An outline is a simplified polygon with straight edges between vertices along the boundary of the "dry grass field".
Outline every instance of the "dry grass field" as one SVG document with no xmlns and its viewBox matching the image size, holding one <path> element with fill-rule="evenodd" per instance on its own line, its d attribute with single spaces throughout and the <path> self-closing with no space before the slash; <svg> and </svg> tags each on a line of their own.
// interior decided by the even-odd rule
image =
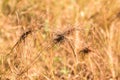
<svg viewBox="0 0 120 80">
<path fill-rule="evenodd" d="M 120 80 L 120 0 L 0 0 L 0 80 Z"/>
</svg>

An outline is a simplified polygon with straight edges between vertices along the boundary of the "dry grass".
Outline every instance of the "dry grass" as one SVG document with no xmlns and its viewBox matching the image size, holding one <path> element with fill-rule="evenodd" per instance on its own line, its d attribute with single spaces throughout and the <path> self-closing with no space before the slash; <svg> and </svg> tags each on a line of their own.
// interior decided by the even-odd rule
<svg viewBox="0 0 120 80">
<path fill-rule="evenodd" d="M 54 0 L 1 0 L 0 3 L 0 80 L 120 80 L 120 23 L 120 0 L 58 0 L 60 1 Z"/>
</svg>

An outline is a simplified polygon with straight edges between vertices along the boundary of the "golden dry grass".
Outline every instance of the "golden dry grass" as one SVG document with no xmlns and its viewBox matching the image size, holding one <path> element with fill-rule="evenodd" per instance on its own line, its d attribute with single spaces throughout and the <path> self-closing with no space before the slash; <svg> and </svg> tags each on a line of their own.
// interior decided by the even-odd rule
<svg viewBox="0 0 120 80">
<path fill-rule="evenodd" d="M 120 80 L 120 0 L 58 0 L 4 0 L 0 0 L 0 80 Z"/>
</svg>

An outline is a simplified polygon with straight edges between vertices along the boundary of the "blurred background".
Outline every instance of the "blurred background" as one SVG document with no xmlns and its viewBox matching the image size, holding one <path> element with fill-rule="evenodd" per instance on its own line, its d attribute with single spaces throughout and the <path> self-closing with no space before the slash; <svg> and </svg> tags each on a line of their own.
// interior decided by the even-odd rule
<svg viewBox="0 0 120 80">
<path fill-rule="evenodd" d="M 55 0 L 0 0 L 0 80 L 120 80 L 120 40 L 120 0 L 59 0 L 61 1 Z M 62 42 L 58 42 L 58 44 L 54 44 L 54 40 L 61 39 L 59 35 L 65 32 L 69 34 L 62 35 L 62 39 L 65 38 Z M 27 34 L 27 30 L 29 32 L 30 29 L 30 33 Z"/>
</svg>

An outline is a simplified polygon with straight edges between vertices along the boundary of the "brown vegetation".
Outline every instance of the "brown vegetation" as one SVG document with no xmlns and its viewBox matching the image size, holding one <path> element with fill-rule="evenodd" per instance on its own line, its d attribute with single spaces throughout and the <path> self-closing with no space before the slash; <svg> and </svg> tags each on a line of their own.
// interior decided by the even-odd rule
<svg viewBox="0 0 120 80">
<path fill-rule="evenodd" d="M 1 0 L 0 3 L 0 80 L 120 80 L 120 23 L 120 0 L 58 0 Z"/>
</svg>

